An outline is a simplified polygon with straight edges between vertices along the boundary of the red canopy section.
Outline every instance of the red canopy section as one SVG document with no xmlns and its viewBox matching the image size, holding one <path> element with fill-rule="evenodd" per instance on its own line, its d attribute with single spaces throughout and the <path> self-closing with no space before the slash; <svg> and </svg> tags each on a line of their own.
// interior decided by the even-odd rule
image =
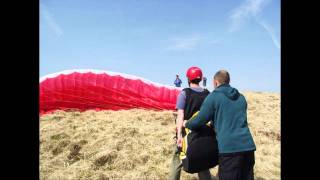
<svg viewBox="0 0 320 180">
<path fill-rule="evenodd" d="M 91 109 L 100 110 L 116 110 L 136 108 L 159 110 L 174 110 L 177 97 L 181 89 L 152 82 L 135 76 L 113 72 L 92 70 L 73 70 L 69 71 L 65 71 L 46 76 L 40 79 L 40 114 L 42 114 L 60 109 L 60 110 L 75 109 L 82 111 Z"/>
</svg>

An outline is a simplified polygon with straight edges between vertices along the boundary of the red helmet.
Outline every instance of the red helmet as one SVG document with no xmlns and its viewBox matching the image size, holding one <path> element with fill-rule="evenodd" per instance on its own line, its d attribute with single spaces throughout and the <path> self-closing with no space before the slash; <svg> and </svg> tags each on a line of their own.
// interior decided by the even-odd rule
<svg viewBox="0 0 320 180">
<path fill-rule="evenodd" d="M 186 75 L 189 80 L 191 81 L 198 78 L 202 79 L 202 70 L 200 68 L 196 67 L 190 67 L 187 71 Z"/>
</svg>

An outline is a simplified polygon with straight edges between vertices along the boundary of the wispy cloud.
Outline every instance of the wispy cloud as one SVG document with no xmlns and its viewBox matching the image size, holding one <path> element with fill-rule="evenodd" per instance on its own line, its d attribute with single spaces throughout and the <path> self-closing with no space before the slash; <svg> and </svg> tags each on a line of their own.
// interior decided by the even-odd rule
<svg viewBox="0 0 320 180">
<path fill-rule="evenodd" d="M 200 42 L 201 38 L 197 35 L 191 35 L 193 36 L 186 37 L 182 37 L 174 38 L 170 39 L 170 40 L 172 44 L 168 48 L 167 46 L 167 50 L 191 50 L 195 49 L 195 48 Z"/>
<path fill-rule="evenodd" d="M 62 35 L 63 34 L 63 30 L 62 29 L 55 20 L 53 16 L 48 9 L 45 4 L 41 3 L 40 2 L 40 6 L 41 10 L 40 8 L 41 16 L 42 14 L 45 21 L 48 25 L 49 27 L 58 37 Z"/>
<path fill-rule="evenodd" d="M 269 0 L 245 0 L 242 4 L 234 9 L 231 14 L 229 18 L 231 19 L 231 25 L 229 29 L 230 32 L 234 32 L 238 30 L 244 25 L 245 25 L 247 21 L 254 19 L 259 25 L 263 27 L 263 28 L 268 34 L 271 38 L 275 46 L 279 49 L 280 49 L 280 43 L 276 36 L 272 26 L 268 24 L 263 20 L 260 17 L 264 7 L 271 1 Z"/>
<path fill-rule="evenodd" d="M 245 0 L 242 4 L 234 9 L 231 13 L 230 17 L 231 21 L 231 25 L 229 30 L 232 32 L 237 30 L 246 23 L 249 19 L 257 17 L 262 11 L 265 6 L 269 1 L 270 0 Z"/>
<path fill-rule="evenodd" d="M 276 36 L 274 31 L 272 27 L 273 26 L 271 26 L 265 22 L 261 20 L 260 20 L 258 21 L 257 21 L 267 32 L 271 38 L 275 46 L 279 49 L 280 49 L 280 43 Z"/>
<path fill-rule="evenodd" d="M 197 33 L 199 34 L 188 35 L 190 36 L 175 37 L 170 39 L 169 40 L 170 45 L 165 49 L 169 50 L 173 50 L 177 51 L 186 50 L 193 50 L 197 48 L 199 48 L 199 46 L 206 45 L 204 46 L 210 45 L 208 46 L 213 45 L 220 44 L 222 40 L 218 39 L 212 40 L 212 38 L 211 37 L 207 37 L 207 35 L 201 34 Z"/>
</svg>

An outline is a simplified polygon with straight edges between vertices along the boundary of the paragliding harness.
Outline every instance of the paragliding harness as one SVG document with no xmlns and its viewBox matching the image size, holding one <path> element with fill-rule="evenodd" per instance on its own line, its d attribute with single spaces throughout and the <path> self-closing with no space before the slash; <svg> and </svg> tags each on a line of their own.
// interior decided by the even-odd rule
<svg viewBox="0 0 320 180">
<path fill-rule="evenodd" d="M 215 167 L 218 163 L 218 147 L 215 133 L 211 124 L 208 123 L 197 131 L 193 131 L 187 128 L 182 129 L 182 134 L 183 137 L 182 142 L 182 147 L 178 147 L 180 152 L 179 157 L 182 162 L 183 168 L 185 172 L 191 173 L 195 173 Z M 198 113 L 197 111 L 190 120 L 195 117 Z"/>
<path fill-rule="evenodd" d="M 182 128 L 182 147 L 178 147 L 179 153 L 179 157 L 182 162 L 183 170 L 189 173 L 195 173 L 215 167 L 218 163 L 218 147 L 216 139 L 216 135 L 212 126 L 209 122 L 208 124 L 195 131 L 191 131 L 190 129 L 186 128 Z M 204 99 L 209 93 L 206 89 L 201 95 L 200 93 L 200 98 L 194 99 L 190 99 L 194 94 L 190 88 L 183 89 L 186 93 L 186 104 L 185 113 L 184 117 L 189 121 L 193 119 L 199 112 L 200 107 Z M 193 115 L 192 112 L 196 112 Z"/>
</svg>

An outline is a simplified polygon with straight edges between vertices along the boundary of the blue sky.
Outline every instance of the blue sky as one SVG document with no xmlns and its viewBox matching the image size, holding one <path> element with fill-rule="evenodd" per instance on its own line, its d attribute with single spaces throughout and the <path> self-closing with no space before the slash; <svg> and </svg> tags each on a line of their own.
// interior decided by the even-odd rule
<svg viewBox="0 0 320 180">
<path fill-rule="evenodd" d="M 200 67 L 208 78 L 209 89 L 213 89 L 211 81 L 213 76 L 218 69 L 227 69 L 231 75 L 231 85 L 241 90 L 280 92 L 280 1 L 276 0 L 187 0 L 66 0 L 62 1 L 50 0 L 40 0 L 40 76 L 68 69 L 93 69 L 113 71 L 139 76 L 161 84 L 173 85 L 175 74 L 179 74 L 183 82 L 183 87 L 187 86 L 185 75 L 187 68 L 194 65 Z"/>
</svg>

